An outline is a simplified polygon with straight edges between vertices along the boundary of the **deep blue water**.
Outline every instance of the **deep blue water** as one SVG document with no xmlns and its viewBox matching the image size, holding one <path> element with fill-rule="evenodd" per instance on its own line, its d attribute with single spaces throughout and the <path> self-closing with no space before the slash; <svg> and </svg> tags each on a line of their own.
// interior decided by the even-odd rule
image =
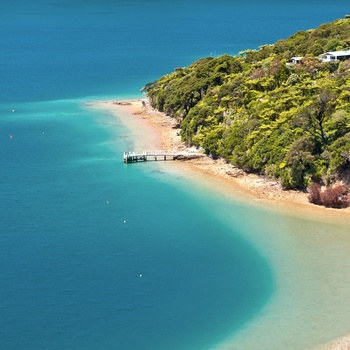
<svg viewBox="0 0 350 350">
<path fill-rule="evenodd" d="M 246 219 L 260 213 L 236 203 L 230 204 L 237 224 L 228 227 L 212 214 L 211 205 L 220 206 L 220 199 L 190 188 L 181 177 L 171 180 L 154 165 L 127 166 L 122 163 L 121 153 L 133 145 L 133 133 L 112 120 L 108 114 L 91 110 L 83 104 L 91 98 L 139 97 L 142 86 L 179 66 L 184 66 L 203 56 L 235 53 L 286 37 L 298 30 L 313 28 L 324 22 L 341 17 L 347 12 L 347 1 L 318 1 L 317 8 L 312 1 L 276 2 L 182 1 L 21 1 L 5 2 L 0 0 L 0 161 L 1 171 L 0 194 L 0 349 L 208 349 L 239 329 L 255 315 L 271 297 L 274 289 L 273 274 L 269 262 L 239 235 Z M 257 220 L 256 229 L 263 231 Z"/>
</svg>

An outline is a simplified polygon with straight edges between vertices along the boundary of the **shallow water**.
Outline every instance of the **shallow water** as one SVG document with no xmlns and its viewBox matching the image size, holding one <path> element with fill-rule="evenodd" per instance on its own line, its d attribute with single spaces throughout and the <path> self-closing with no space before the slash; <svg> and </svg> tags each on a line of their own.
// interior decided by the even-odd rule
<svg viewBox="0 0 350 350">
<path fill-rule="evenodd" d="M 251 245 L 246 242 L 231 228 L 226 226 L 213 216 L 200 199 L 167 182 L 165 173 L 159 173 L 157 168 L 131 167 L 122 162 L 122 150 L 131 141 L 125 138 L 126 130 L 117 125 L 112 129 L 106 118 L 87 112 L 72 101 L 34 103 L 29 108 L 20 106 L 9 118 L 2 121 L 6 133 L 13 136 L 4 140 L 2 156 L 7 171 L 0 188 L 2 196 L 1 249 L 4 253 L 1 259 L 1 325 L 7 336 L 0 341 L 4 348 L 98 348 L 144 349 L 207 347 L 239 327 L 255 313 L 268 297 L 272 289 L 272 281 L 268 266 Z M 45 108 L 45 117 L 39 112 Z"/>
</svg>

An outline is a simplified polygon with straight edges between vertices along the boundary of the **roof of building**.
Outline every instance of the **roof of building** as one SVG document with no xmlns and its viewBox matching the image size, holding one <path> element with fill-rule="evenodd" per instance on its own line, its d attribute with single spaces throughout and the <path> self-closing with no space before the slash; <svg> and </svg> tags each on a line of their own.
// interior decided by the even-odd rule
<svg viewBox="0 0 350 350">
<path fill-rule="evenodd" d="M 320 55 L 321 56 L 330 56 L 328 55 L 335 56 L 350 56 L 350 50 L 343 50 L 339 51 L 327 52 Z"/>
</svg>

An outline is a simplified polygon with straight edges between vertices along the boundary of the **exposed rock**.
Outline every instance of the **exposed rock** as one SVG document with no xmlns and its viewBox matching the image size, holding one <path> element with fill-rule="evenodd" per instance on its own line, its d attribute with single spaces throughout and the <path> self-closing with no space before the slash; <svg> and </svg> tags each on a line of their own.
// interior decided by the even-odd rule
<svg viewBox="0 0 350 350">
<path fill-rule="evenodd" d="M 232 170 L 226 171 L 226 174 L 231 177 L 238 178 L 236 177 L 241 177 L 245 175 L 244 171 L 240 169 L 236 169 Z"/>
<path fill-rule="evenodd" d="M 125 106 L 132 105 L 132 103 L 127 101 L 116 101 L 112 103 L 116 105 Z"/>
<path fill-rule="evenodd" d="M 174 156 L 174 160 L 179 160 L 184 161 L 196 159 L 205 157 L 205 155 L 201 154 L 179 154 L 181 155 L 176 155 Z"/>
</svg>

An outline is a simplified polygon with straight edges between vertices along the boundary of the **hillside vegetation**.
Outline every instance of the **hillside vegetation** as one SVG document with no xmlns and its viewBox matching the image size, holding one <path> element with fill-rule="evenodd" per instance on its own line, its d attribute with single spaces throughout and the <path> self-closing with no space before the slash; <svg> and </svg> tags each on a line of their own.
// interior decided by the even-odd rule
<svg viewBox="0 0 350 350">
<path fill-rule="evenodd" d="M 318 55 L 324 52 L 350 48 L 350 19 L 343 19 L 321 25 L 318 29 L 298 32 L 287 39 L 278 41 L 273 45 L 265 45 L 256 50 L 249 50 L 242 52 L 237 56 L 224 55 L 217 58 L 209 57 L 198 60 L 186 68 L 180 68 L 152 83 L 148 83 L 143 89 L 149 98 L 153 107 L 177 119 L 181 129 L 181 135 L 186 144 L 204 148 L 206 152 L 214 157 L 221 157 L 247 171 L 266 175 L 280 180 L 283 188 L 305 189 L 313 183 L 330 184 L 343 179 L 348 183 L 350 159 L 350 61 L 323 63 L 318 60 Z M 288 63 L 293 56 L 304 56 L 302 63 L 294 65 Z"/>
</svg>

